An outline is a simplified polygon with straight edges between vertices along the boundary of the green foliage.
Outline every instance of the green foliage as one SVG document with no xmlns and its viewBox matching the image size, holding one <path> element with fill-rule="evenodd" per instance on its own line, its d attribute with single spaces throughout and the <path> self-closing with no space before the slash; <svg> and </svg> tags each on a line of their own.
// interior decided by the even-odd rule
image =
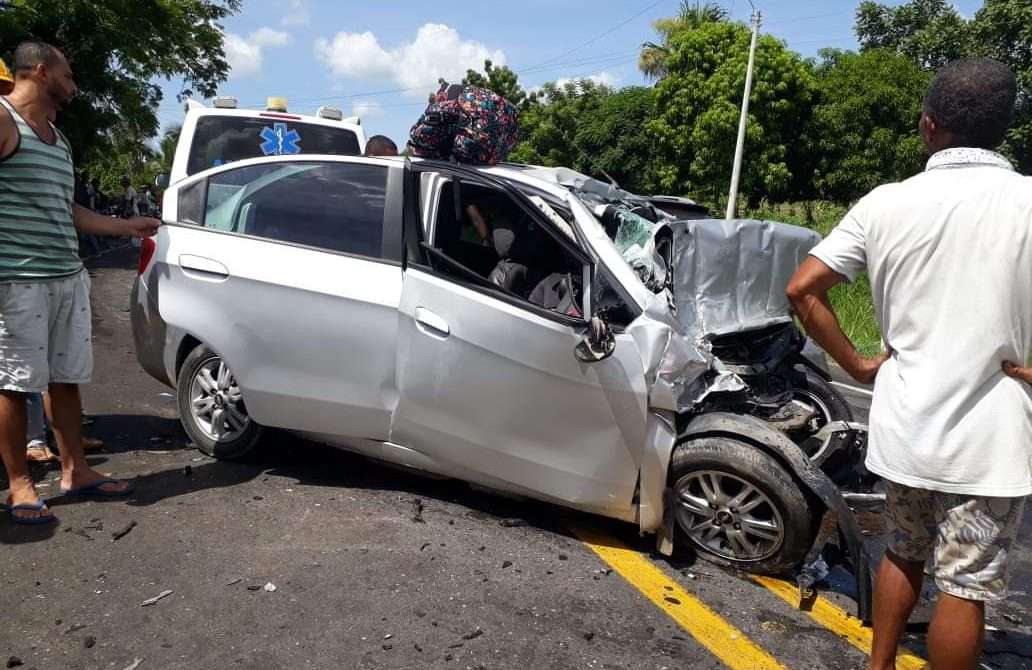
<svg viewBox="0 0 1032 670">
<path fill-rule="evenodd" d="M 681 0 L 678 16 L 659 19 L 652 24 L 661 39 L 661 44 L 645 43 L 639 57 L 639 69 L 650 79 L 661 79 L 668 73 L 667 60 L 670 54 L 670 44 L 673 37 L 679 33 L 695 29 L 706 23 L 725 21 L 728 17 L 728 12 L 721 6 L 713 3 L 693 2 Z"/>
<path fill-rule="evenodd" d="M 577 133 L 585 119 L 601 105 L 602 100 L 613 94 L 612 89 L 589 80 L 566 82 L 562 87 L 554 83 L 545 83 L 537 97 L 538 102 L 520 115 L 520 142 L 510 156 L 510 160 L 526 163 L 575 168 L 588 160 L 577 144 Z"/>
<path fill-rule="evenodd" d="M 553 166 L 565 166 L 606 181 L 611 177 L 623 187 L 644 193 L 653 187 L 651 142 L 643 131 L 654 110 L 653 90 L 645 87 L 629 87 L 617 92 L 588 80 L 558 86 L 550 83 L 544 86 L 539 101 L 521 116 L 521 142 L 510 157 L 513 161 Z"/>
<path fill-rule="evenodd" d="M 484 65 L 484 73 L 480 73 L 474 70 L 468 70 L 462 81 L 462 85 L 471 85 L 490 90 L 517 106 L 521 110 L 527 109 L 533 102 L 533 96 L 528 96 L 519 83 L 517 74 L 506 66 L 495 67 L 489 58 Z"/>
<path fill-rule="evenodd" d="M 952 60 L 962 57 L 970 51 L 970 32 L 968 23 L 953 6 L 944 0 L 914 0 L 896 7 L 885 6 L 868 0 L 860 4 L 857 13 L 856 31 L 862 50 L 875 49 L 887 49 L 894 50 L 926 68 L 937 68 Z"/>
<path fill-rule="evenodd" d="M 59 124 L 71 142 L 80 166 L 92 163 L 111 163 L 111 152 L 138 153 L 122 162 L 141 165 L 146 159 L 145 141 L 158 131 L 156 110 L 162 98 L 160 88 L 152 82 L 158 77 L 182 77 L 186 83 L 180 98 L 196 92 L 203 96 L 213 96 L 219 83 L 226 79 L 229 69 L 223 53 L 223 35 L 219 22 L 240 8 L 240 0 L 11 0 L 0 14 L 0 44 L 10 51 L 24 39 L 37 39 L 54 44 L 64 52 L 71 63 L 81 92 L 59 116 Z M 0 55 L 9 60 L 9 52 Z"/>
<path fill-rule="evenodd" d="M 1016 73 L 1019 83 L 1019 100 L 1014 124 L 1003 149 L 1023 174 L 1032 173 L 1032 0 L 986 0 L 971 20 L 967 20 L 943 0 L 911 0 L 897 7 L 888 7 L 869 1 L 862 3 L 857 13 L 857 32 L 863 49 L 883 48 L 893 50 L 905 56 L 921 67 L 934 68 L 961 57 L 987 56 L 1009 65 Z"/>
<path fill-rule="evenodd" d="M 729 185 L 750 41 L 750 30 L 741 23 L 707 22 L 694 29 L 678 33 L 671 39 L 667 76 L 656 85 L 656 116 L 646 127 L 655 142 L 658 186 L 664 193 L 689 193 L 715 204 Z M 812 66 L 774 37 L 763 36 L 758 43 L 741 186 L 750 201 L 790 199 L 805 188 L 810 175 L 799 171 L 797 166 L 805 163 L 805 142 L 800 141 L 800 128 L 805 128 L 818 92 Z"/>
<path fill-rule="evenodd" d="M 814 189 L 819 197 L 841 203 L 854 201 L 880 184 L 903 179 L 919 172 L 927 155 L 916 129 L 921 110 L 921 101 L 931 76 L 905 57 L 886 50 L 879 49 L 862 52 L 822 51 L 822 62 L 816 69 L 820 102 L 814 110 L 813 123 L 810 131 Z"/>
</svg>

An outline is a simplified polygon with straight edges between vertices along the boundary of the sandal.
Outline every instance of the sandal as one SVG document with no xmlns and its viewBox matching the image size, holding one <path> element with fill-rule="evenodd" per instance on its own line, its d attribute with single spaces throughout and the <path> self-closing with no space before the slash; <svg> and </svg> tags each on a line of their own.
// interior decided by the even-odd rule
<svg viewBox="0 0 1032 670">
<path fill-rule="evenodd" d="M 53 463 L 59 461 L 58 456 L 45 444 L 38 445 L 36 444 L 31 444 L 27 446 L 26 457 L 29 462 L 36 463 Z"/>
</svg>

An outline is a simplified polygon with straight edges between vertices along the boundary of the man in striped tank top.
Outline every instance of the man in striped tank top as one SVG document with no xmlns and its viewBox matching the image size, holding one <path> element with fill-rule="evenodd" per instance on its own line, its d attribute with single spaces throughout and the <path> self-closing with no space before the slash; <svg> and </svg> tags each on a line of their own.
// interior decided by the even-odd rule
<svg viewBox="0 0 1032 670">
<path fill-rule="evenodd" d="M 5 507 L 16 523 L 46 523 L 55 518 L 37 495 L 26 465 L 26 394 L 48 391 L 54 432 L 62 455 L 61 491 L 68 496 L 124 496 L 131 490 L 130 483 L 106 478 L 87 466 L 82 449 L 80 384 L 89 382 L 93 369 L 88 274 L 78 256 L 77 230 L 89 234 L 142 237 L 153 236 L 161 222 L 145 217 L 123 220 L 101 216 L 73 203 L 74 177 L 71 148 L 53 123 L 58 111 L 77 92 L 72 72 L 64 55 L 54 46 L 29 41 L 17 47 L 14 58 L 15 87 L 9 97 L 0 97 L 0 452 L 11 486 Z"/>
</svg>

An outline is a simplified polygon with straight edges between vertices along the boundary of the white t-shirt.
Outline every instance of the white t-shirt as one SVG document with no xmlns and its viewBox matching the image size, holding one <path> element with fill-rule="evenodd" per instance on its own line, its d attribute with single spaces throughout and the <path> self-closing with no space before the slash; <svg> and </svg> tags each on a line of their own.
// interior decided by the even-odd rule
<svg viewBox="0 0 1032 670">
<path fill-rule="evenodd" d="M 810 254 L 852 282 L 861 271 L 868 271 L 883 344 L 891 356 L 877 374 L 871 412 L 867 468 L 889 480 L 913 487 L 970 495 L 1009 497 L 1032 494 L 1032 386 L 1002 374 L 1001 364 L 1005 359 L 1024 364 L 1032 351 L 1032 178 L 1019 175 L 1001 155 L 978 149 L 948 149 L 931 156 L 926 171 L 903 182 L 881 186 L 863 198 Z"/>
</svg>

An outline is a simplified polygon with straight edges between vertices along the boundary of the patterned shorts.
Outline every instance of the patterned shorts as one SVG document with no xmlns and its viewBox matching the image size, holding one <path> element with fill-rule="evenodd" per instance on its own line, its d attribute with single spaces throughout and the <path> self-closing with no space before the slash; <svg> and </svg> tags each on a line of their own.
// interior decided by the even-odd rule
<svg viewBox="0 0 1032 670">
<path fill-rule="evenodd" d="M 940 591 L 957 597 L 975 601 L 998 600 L 1006 596 L 1008 557 L 1022 518 L 1025 498 L 984 497 L 953 494 L 909 487 L 886 481 L 888 530 L 890 534 L 889 551 L 905 561 L 924 562 L 932 555 L 934 580 Z"/>
</svg>

